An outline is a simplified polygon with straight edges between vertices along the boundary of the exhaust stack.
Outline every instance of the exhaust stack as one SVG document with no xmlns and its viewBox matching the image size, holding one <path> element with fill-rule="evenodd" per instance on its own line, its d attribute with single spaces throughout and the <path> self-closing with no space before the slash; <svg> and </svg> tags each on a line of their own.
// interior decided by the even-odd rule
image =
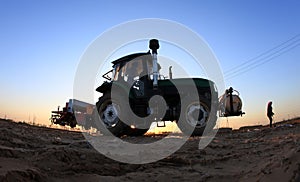
<svg viewBox="0 0 300 182">
<path fill-rule="evenodd" d="M 169 66 L 169 79 L 172 79 L 172 66 Z"/>
<path fill-rule="evenodd" d="M 157 39 L 151 39 L 149 43 L 149 47 L 152 51 L 152 55 L 153 67 L 153 88 L 156 89 L 158 85 L 158 70 L 157 55 L 157 51 L 159 48 L 159 43 Z"/>
</svg>

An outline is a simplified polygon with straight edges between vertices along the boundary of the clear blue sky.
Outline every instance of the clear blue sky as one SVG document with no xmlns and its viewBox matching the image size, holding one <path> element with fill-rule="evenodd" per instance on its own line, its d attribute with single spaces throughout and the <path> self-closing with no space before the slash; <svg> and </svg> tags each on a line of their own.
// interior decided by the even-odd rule
<svg viewBox="0 0 300 182">
<path fill-rule="evenodd" d="M 28 120 L 35 117 L 37 122 L 44 123 L 49 123 L 50 111 L 61 105 L 72 97 L 74 76 L 80 58 L 87 46 L 99 35 L 113 26 L 131 20 L 145 18 L 160 18 L 172 20 L 185 25 L 199 34 L 211 47 L 218 59 L 224 73 L 241 64 L 278 45 L 300 33 L 300 1 L 294 0 L 279 1 L 267 0 L 262 1 L 254 0 L 243 1 L 239 0 L 217 1 L 173 1 L 169 0 L 159 1 L 82 1 L 65 1 L 1 0 L 0 5 L 0 64 L 1 68 L 0 75 L 0 117 L 7 117 L 19 120 Z M 229 120 L 231 126 L 253 124 L 266 124 L 265 110 L 266 104 L 269 100 L 273 100 L 276 120 L 300 115 L 300 104 L 299 100 L 300 84 L 300 45 L 276 58 L 245 73 L 233 78 L 225 80 L 226 86 L 232 86 L 239 90 L 243 99 L 246 117 Z"/>
</svg>

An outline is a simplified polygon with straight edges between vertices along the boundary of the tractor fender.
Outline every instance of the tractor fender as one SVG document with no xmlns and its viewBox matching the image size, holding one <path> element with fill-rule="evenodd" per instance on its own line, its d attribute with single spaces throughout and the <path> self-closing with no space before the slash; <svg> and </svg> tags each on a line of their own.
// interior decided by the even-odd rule
<svg viewBox="0 0 300 182">
<path fill-rule="evenodd" d="M 95 90 L 97 91 L 104 94 L 111 94 L 112 86 L 115 90 L 114 91 L 120 94 L 129 93 L 130 88 L 125 84 L 124 83 L 116 82 L 105 82 Z"/>
<path fill-rule="evenodd" d="M 97 87 L 96 91 L 101 93 L 105 93 L 110 90 L 111 90 L 112 85 L 111 81 L 110 83 L 106 81 L 103 83 L 103 84 L 98 87 Z"/>
</svg>

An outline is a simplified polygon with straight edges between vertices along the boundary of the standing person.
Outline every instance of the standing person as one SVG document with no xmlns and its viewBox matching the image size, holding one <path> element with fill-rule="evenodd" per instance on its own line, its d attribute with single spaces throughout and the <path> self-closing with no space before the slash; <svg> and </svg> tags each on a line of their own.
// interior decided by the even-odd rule
<svg viewBox="0 0 300 182">
<path fill-rule="evenodd" d="M 269 118 L 270 122 L 270 127 L 272 127 L 272 122 L 273 118 L 272 118 L 274 114 L 273 111 L 272 105 L 272 101 L 270 101 L 269 103 L 268 101 L 267 110 L 267 117 Z"/>
</svg>

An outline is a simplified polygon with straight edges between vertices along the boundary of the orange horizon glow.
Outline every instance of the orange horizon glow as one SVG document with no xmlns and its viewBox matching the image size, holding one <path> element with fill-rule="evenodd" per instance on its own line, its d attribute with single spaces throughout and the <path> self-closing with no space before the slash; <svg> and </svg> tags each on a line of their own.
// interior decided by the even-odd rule
<svg viewBox="0 0 300 182">
<path fill-rule="evenodd" d="M 256 115 L 245 115 L 242 117 L 237 117 L 221 118 L 217 121 L 216 128 L 225 128 L 223 127 L 237 129 L 244 126 L 263 125 L 268 125 L 269 122 L 268 119 L 263 112 Z M 12 112 L 3 112 L 3 110 L 0 114 L 0 118 L 4 119 L 8 119 L 12 120 L 16 122 L 23 122 L 31 124 L 41 125 L 49 127 L 51 125 L 51 121 L 49 119 L 51 116 L 51 111 L 48 112 L 44 111 L 44 115 L 35 114 L 35 113 L 31 114 L 21 113 L 15 114 Z M 155 122 L 153 122 L 148 132 L 146 133 L 151 133 L 160 134 L 164 132 L 180 132 L 175 122 L 166 121 L 166 127 L 157 127 Z M 274 119 L 274 123 L 299 117 L 296 113 L 292 115 L 288 114 L 278 114 Z M 51 126 L 55 128 L 66 129 L 70 128 L 69 126 L 64 127 L 56 125 Z"/>
</svg>

